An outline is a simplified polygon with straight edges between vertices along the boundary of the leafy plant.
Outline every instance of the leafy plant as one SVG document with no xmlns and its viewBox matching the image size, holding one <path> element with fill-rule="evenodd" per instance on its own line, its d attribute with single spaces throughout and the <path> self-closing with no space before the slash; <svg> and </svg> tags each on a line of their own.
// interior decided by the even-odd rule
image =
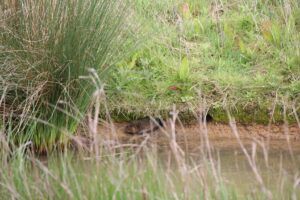
<svg viewBox="0 0 300 200">
<path fill-rule="evenodd" d="M 184 57 L 181 62 L 178 73 L 179 79 L 182 81 L 184 81 L 188 80 L 188 79 L 190 75 L 190 69 L 189 62 L 187 57 Z"/>
</svg>

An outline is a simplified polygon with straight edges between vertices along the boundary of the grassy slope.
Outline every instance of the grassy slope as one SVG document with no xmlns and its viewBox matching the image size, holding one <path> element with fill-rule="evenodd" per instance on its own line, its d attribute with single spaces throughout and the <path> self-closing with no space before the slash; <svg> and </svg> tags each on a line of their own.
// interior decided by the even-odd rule
<svg viewBox="0 0 300 200">
<path fill-rule="evenodd" d="M 276 104 L 274 118 L 278 121 L 282 119 L 282 105 L 292 105 L 299 106 L 300 76 L 300 12 L 299 3 L 293 0 L 282 3 L 275 1 L 257 1 L 256 5 L 251 1 L 221 1 L 219 5 L 214 4 L 206 0 L 190 0 L 185 3 L 181 1 L 154 1 L 138 0 L 136 5 L 144 19 L 144 27 L 153 29 L 152 34 L 147 44 L 128 59 L 118 64 L 115 69 L 108 84 L 107 91 L 109 98 L 109 108 L 119 114 L 123 114 L 128 118 L 149 114 L 157 115 L 171 109 L 174 102 L 180 111 L 194 110 L 199 106 L 199 102 L 205 101 L 215 119 L 222 121 L 227 120 L 223 112 L 224 107 L 231 109 L 240 121 L 245 122 L 253 121 L 265 123 L 269 121 L 269 114 Z"/>
</svg>

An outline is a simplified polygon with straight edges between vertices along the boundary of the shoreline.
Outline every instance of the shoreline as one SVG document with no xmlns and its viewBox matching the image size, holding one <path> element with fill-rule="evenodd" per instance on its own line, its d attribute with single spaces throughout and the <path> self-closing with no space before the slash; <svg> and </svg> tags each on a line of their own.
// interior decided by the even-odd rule
<svg viewBox="0 0 300 200">
<path fill-rule="evenodd" d="M 251 148 L 253 143 L 261 144 L 274 150 L 289 150 L 289 145 L 295 150 L 300 151 L 300 129 L 297 124 L 291 125 L 287 128 L 282 125 L 276 125 L 272 124 L 271 126 L 260 125 L 256 124 L 248 125 L 237 124 L 237 127 L 241 141 L 246 148 Z M 124 128 L 129 123 L 102 123 L 98 128 L 98 136 L 105 141 L 113 142 L 117 142 L 121 144 L 129 144 L 140 145 L 148 139 L 147 143 L 160 146 L 161 148 L 168 146 L 170 142 L 171 132 L 170 127 L 168 126 L 149 134 L 141 135 L 131 135 L 124 133 Z M 210 145 L 217 149 L 228 149 L 232 148 L 236 149 L 240 149 L 240 146 L 229 125 L 225 124 L 211 122 L 207 124 L 207 129 Z M 175 137 L 177 142 L 182 149 L 196 149 L 204 145 L 205 133 L 200 128 L 198 124 L 189 125 L 184 127 L 177 124 Z M 289 134 L 284 133 L 288 130 Z M 261 145 L 257 148 L 260 149 Z"/>
</svg>

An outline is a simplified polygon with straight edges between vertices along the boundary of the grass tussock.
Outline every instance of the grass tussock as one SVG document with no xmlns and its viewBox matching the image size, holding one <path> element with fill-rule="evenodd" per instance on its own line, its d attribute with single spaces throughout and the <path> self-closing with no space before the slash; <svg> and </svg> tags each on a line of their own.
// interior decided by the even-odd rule
<svg viewBox="0 0 300 200">
<path fill-rule="evenodd" d="M 125 48 L 129 51 L 134 37 L 130 32 L 133 26 L 129 23 L 133 18 L 128 4 L 122 1 L 90 0 L 69 0 L 65 1 L 53 0 L 32 1 L 34 0 L 9 1 L 3 0 L 0 9 L 0 95 L 0 112 L 3 117 L 2 126 L 13 125 L 5 128 L 14 133 L 14 137 L 21 143 L 28 141 L 32 141 L 39 146 L 48 146 L 48 144 L 63 143 L 66 135 L 74 133 L 79 123 L 83 118 L 82 113 L 86 113 L 94 91 L 97 83 L 93 82 L 93 78 L 87 78 L 92 74 L 104 79 L 109 68 L 120 57 L 126 55 Z M 91 67 L 94 71 L 88 72 Z"/>
</svg>

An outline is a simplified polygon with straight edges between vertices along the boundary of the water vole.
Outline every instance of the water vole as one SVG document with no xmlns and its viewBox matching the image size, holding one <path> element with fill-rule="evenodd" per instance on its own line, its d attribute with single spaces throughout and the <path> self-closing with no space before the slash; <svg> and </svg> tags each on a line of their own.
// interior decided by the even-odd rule
<svg viewBox="0 0 300 200">
<path fill-rule="evenodd" d="M 153 132 L 157 130 L 161 127 L 163 127 L 163 123 L 161 119 L 157 118 L 152 119 L 147 117 L 132 122 L 125 127 L 124 132 L 128 134 L 140 134 L 149 133 Z"/>
</svg>

